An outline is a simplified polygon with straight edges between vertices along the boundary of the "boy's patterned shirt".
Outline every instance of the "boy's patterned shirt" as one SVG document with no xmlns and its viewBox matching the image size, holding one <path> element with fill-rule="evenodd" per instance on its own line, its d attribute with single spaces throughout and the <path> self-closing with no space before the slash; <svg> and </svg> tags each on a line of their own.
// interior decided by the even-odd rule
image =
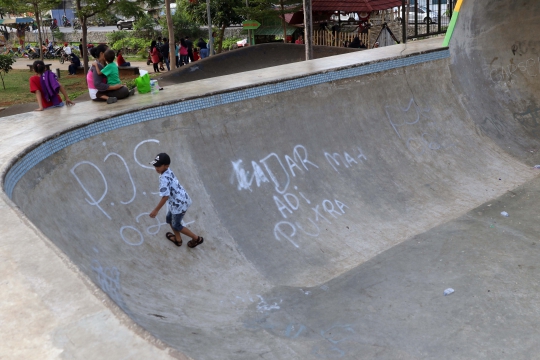
<svg viewBox="0 0 540 360">
<path fill-rule="evenodd" d="M 173 214 L 179 214 L 186 211 L 192 203 L 191 199 L 183 187 L 179 184 L 178 180 L 174 174 L 169 168 L 161 174 L 159 179 L 160 183 L 159 195 L 163 197 L 164 196 L 169 196 L 168 201 L 168 207 L 169 211 Z"/>
</svg>

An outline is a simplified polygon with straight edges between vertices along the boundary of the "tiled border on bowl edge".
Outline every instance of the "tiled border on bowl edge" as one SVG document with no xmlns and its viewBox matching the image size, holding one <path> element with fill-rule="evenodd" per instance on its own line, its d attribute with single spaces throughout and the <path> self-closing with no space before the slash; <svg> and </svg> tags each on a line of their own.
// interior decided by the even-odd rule
<svg viewBox="0 0 540 360">
<path fill-rule="evenodd" d="M 360 66 L 317 74 L 272 84 L 255 86 L 250 88 L 194 99 L 168 105 L 162 105 L 132 113 L 117 116 L 85 126 L 63 134 L 38 146 L 25 155 L 15 164 L 8 171 L 5 178 L 4 189 L 11 200 L 14 188 L 20 179 L 31 169 L 43 160 L 57 152 L 77 142 L 112 130 L 142 122 L 208 108 L 258 97 L 292 90 L 328 82 L 360 76 L 442 59 L 450 57 L 449 48 L 441 50 L 378 62 Z"/>
</svg>

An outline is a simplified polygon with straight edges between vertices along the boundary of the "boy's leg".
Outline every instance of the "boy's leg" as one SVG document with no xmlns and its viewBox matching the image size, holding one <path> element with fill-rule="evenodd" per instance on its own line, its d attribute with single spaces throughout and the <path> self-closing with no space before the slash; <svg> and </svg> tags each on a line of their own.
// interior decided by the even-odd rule
<svg viewBox="0 0 540 360">
<path fill-rule="evenodd" d="M 186 227 L 181 224 L 185 211 L 184 213 L 170 216 L 172 217 L 171 222 L 171 226 L 175 232 L 177 238 L 181 235 L 176 233 L 177 231 L 192 238 L 188 243 L 188 247 L 193 248 L 203 243 L 204 239 L 201 237 L 195 234 L 190 230 Z M 175 228 L 179 229 L 181 230 L 175 230 Z"/>
<path fill-rule="evenodd" d="M 198 236 L 193 233 L 193 232 L 186 227 L 183 227 L 181 231 L 180 229 L 180 233 L 181 233 L 190 237 L 194 240 L 197 240 L 198 238 Z"/>
<path fill-rule="evenodd" d="M 179 231 L 174 229 L 171 223 L 170 226 L 175 236 L 177 242 L 181 242 L 182 240 L 181 236 Z"/>
<path fill-rule="evenodd" d="M 166 215 L 166 223 L 169 224 L 175 237 L 175 243 L 177 246 L 181 246 L 182 242 L 182 240 L 179 231 L 174 228 L 177 224 L 177 223 L 172 215 L 169 210 Z M 167 233 L 166 236 L 171 241 L 169 233 Z"/>
</svg>

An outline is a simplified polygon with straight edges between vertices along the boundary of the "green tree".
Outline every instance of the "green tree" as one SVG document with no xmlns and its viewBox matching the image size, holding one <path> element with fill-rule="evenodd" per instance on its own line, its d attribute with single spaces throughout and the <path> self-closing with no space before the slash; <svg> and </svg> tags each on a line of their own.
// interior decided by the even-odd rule
<svg viewBox="0 0 540 360">
<path fill-rule="evenodd" d="M 175 38 L 179 39 L 182 37 L 188 36 L 194 39 L 198 38 L 204 35 L 204 33 L 198 24 L 192 21 L 186 13 L 182 11 L 176 11 L 172 18 Z"/>
<path fill-rule="evenodd" d="M 75 11 L 81 22 L 82 32 L 83 64 L 85 74 L 88 70 L 87 31 L 88 33 L 87 27 L 88 19 L 93 16 L 98 14 L 113 13 L 122 15 L 127 17 L 142 16 L 144 13 L 143 6 L 149 6 L 154 5 L 160 2 L 159 0 L 141 1 L 143 0 L 94 0 L 90 1 L 80 0 L 75 0 Z"/>
<path fill-rule="evenodd" d="M 297 0 L 278 0 L 277 2 L 270 0 L 249 0 L 249 6 L 237 8 L 236 11 L 247 19 L 256 20 L 262 23 L 271 18 L 279 18 L 283 29 L 283 38 L 285 42 L 287 35 L 287 23 L 285 20 L 285 14 L 293 13 L 302 10 L 302 3 Z"/>
<path fill-rule="evenodd" d="M 241 0 L 210 0 L 210 10 L 213 24 L 218 26 L 219 30 L 218 48 L 217 53 L 221 52 L 225 28 L 233 24 L 238 24 L 247 19 L 235 10 L 245 5 L 245 3 Z M 189 16 L 189 19 L 201 25 L 206 25 L 207 18 L 206 3 L 204 0 L 179 0 L 178 6 Z"/>
<path fill-rule="evenodd" d="M 1 78 L 4 90 L 5 90 L 4 77 L 11 69 L 12 71 L 12 64 L 16 61 L 14 57 L 10 55 L 0 55 L 0 78 Z"/>
<path fill-rule="evenodd" d="M 156 39 L 157 37 L 162 35 L 162 30 L 156 30 L 156 21 L 151 15 L 145 14 L 141 14 L 134 23 L 133 28 L 134 29 L 133 36 L 139 38 L 143 39 L 148 40 Z"/>
<path fill-rule="evenodd" d="M 29 12 L 34 14 L 34 17 L 38 26 L 38 35 L 40 45 L 43 42 L 41 29 L 42 21 L 42 14 L 54 8 L 59 4 L 60 4 L 61 0 L 0 0 L 0 7 L 12 13 L 22 13 Z M 43 52 L 40 52 L 40 57 L 43 61 Z"/>
</svg>

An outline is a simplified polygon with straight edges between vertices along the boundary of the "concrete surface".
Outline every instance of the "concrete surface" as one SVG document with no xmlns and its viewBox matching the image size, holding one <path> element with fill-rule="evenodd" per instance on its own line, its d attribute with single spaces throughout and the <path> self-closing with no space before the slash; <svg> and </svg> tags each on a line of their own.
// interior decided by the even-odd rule
<svg viewBox="0 0 540 360">
<path fill-rule="evenodd" d="M 27 358 L 159 358 L 188 356 L 197 359 L 369 359 L 477 358 L 526 359 L 537 358 L 538 288 L 538 205 L 540 182 L 535 166 L 539 161 L 537 136 L 539 44 L 535 39 L 540 7 L 534 0 L 504 1 L 465 1 L 451 46 L 451 58 L 303 88 L 132 125 L 83 140 L 60 151 L 28 171 L 14 189 L 13 202 L 2 192 L 1 272 L 5 287 L 0 304 L 0 321 L 10 324 L 0 355 Z M 136 113 L 145 108 L 341 69 L 438 49 L 441 38 L 192 82 L 191 86 L 175 85 L 155 96 L 138 96 L 108 107 L 87 102 L 55 112 L 3 117 L 0 156 L 3 174 L 19 155 L 50 137 L 117 114 Z M 143 166 L 159 151 L 167 151 L 173 159 L 172 168 L 195 201 L 185 218 L 191 228 L 205 237 L 205 243 L 196 249 L 178 248 L 164 238 L 163 209 L 157 223 L 146 216 L 156 204 L 157 173 Z M 88 197 L 103 198 L 99 207 L 89 204 Z M 259 185 L 248 177 L 259 168 Z M 442 292 L 451 286 L 457 292 L 444 298 Z M 35 329 L 28 344 L 28 328 Z M 106 293 L 110 300 L 100 304 Z"/>
<path fill-rule="evenodd" d="M 229 51 L 196 61 L 173 71 L 165 73 L 161 76 L 164 84 L 170 85 L 171 84 L 184 83 L 204 79 L 233 74 L 287 64 L 297 62 L 305 61 L 305 50 L 304 46 L 295 44 L 273 43 L 255 45 Z M 354 49 L 334 47 L 318 46 L 314 46 L 314 58 L 317 59 L 342 54 L 352 53 L 362 51 L 359 49 Z"/>
</svg>

